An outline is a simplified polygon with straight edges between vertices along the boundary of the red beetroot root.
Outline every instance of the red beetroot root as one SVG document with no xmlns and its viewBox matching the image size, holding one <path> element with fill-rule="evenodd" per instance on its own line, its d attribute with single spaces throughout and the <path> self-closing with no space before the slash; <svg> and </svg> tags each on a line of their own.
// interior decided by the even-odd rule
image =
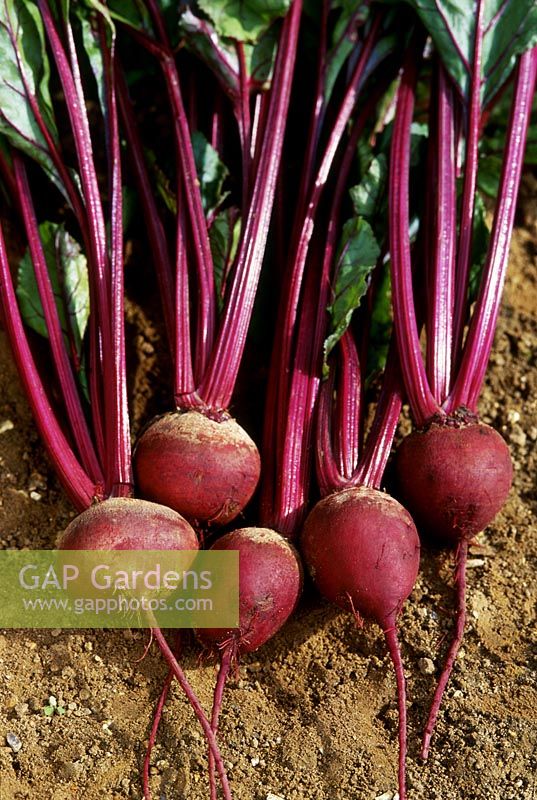
<svg viewBox="0 0 537 800">
<path fill-rule="evenodd" d="M 453 426 L 449 424 L 432 422 L 423 432 L 416 431 L 405 438 L 398 450 L 396 460 L 396 477 L 399 497 L 412 515 L 419 530 L 439 544 L 455 545 L 462 540 L 470 540 L 492 521 L 505 502 L 512 483 L 513 469 L 508 446 L 498 432 L 489 426 L 478 422 Z"/>
<path fill-rule="evenodd" d="M 196 411 L 170 413 L 156 419 L 144 432 L 138 441 L 134 455 L 135 475 L 140 492 L 144 497 L 172 508 L 192 521 L 224 525 L 234 519 L 242 510 L 253 495 L 260 476 L 260 457 L 255 443 L 233 419 L 215 421 Z"/>
<path fill-rule="evenodd" d="M 201 629 L 196 632 L 201 642 L 209 648 L 218 650 L 220 665 L 214 693 L 211 724 L 216 736 L 226 681 L 231 667 L 241 653 L 255 650 L 271 638 L 281 628 L 296 606 L 302 589 L 303 573 L 299 556 L 294 547 L 278 533 L 266 528 L 243 528 L 224 535 L 212 546 L 211 550 L 235 550 L 239 552 L 239 627 L 235 629 Z M 209 753 L 210 800 L 216 800 L 215 763 L 213 754 Z"/>
<path fill-rule="evenodd" d="M 317 504 L 307 518 L 301 538 L 301 548 L 307 566 L 318 589 L 325 597 L 346 610 L 350 610 L 376 622 L 384 629 L 392 625 L 404 601 L 412 591 L 419 567 L 419 539 L 411 516 L 397 501 L 380 491 L 363 487 L 354 487 L 327 496 Z"/>
<path fill-rule="evenodd" d="M 380 491 L 361 486 L 349 488 L 323 498 L 313 509 L 306 520 L 301 539 L 301 546 L 306 564 L 317 587 L 324 596 L 344 609 L 350 610 L 358 617 L 374 620 L 383 630 L 396 674 L 399 712 L 399 800 L 406 800 L 406 760 L 407 740 L 406 685 L 396 626 L 397 618 L 405 599 L 410 595 L 418 573 L 420 546 L 418 534 L 410 515 L 397 501 Z"/>
<path fill-rule="evenodd" d="M 209 647 L 221 647 L 231 639 L 235 642 L 236 652 L 252 652 L 267 641 L 281 628 L 296 606 L 302 587 L 302 568 L 298 554 L 294 547 L 278 533 L 266 528 L 242 528 L 225 535 L 214 543 L 210 550 L 237 550 L 239 554 L 239 628 L 230 630 L 220 629 L 201 629 L 197 631 L 198 638 Z"/>
<path fill-rule="evenodd" d="M 90 507 L 71 522 L 59 539 L 58 544 L 59 549 L 86 550 L 197 550 L 199 546 L 197 537 L 192 527 L 181 515 L 169 508 L 145 500 L 126 498 L 111 498 Z"/>
</svg>

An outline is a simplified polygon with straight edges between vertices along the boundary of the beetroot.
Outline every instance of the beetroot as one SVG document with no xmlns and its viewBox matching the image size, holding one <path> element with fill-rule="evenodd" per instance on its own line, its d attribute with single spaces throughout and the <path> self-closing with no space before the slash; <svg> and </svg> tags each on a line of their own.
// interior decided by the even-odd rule
<svg viewBox="0 0 537 800">
<path fill-rule="evenodd" d="M 198 638 L 205 644 L 213 648 L 221 647 L 231 639 L 236 653 L 254 651 L 271 638 L 282 626 L 295 608 L 302 587 L 302 570 L 297 552 L 281 535 L 267 528 L 243 528 L 224 535 L 212 546 L 211 550 L 237 550 L 239 554 L 239 628 L 231 630 L 219 629 L 201 629 L 197 631 Z"/>
<path fill-rule="evenodd" d="M 506 500 L 512 482 L 513 470 L 508 446 L 500 435 L 493 428 L 478 421 L 458 424 L 452 417 L 445 421 L 433 422 L 424 430 L 414 432 L 405 438 L 397 452 L 396 471 L 399 497 L 411 513 L 419 529 L 439 543 L 454 545 L 463 539 L 470 540 L 491 522 Z"/>
<path fill-rule="evenodd" d="M 225 535 L 212 546 L 212 550 L 235 550 L 239 552 L 239 627 L 235 629 L 198 629 L 197 634 L 202 643 L 219 653 L 220 666 L 215 687 L 211 721 L 212 729 L 216 735 L 225 684 L 231 667 L 241 653 L 254 651 L 271 638 L 281 628 L 296 606 L 302 587 L 303 574 L 300 559 L 294 547 L 279 534 L 269 528 L 242 528 Z M 211 800 L 216 800 L 216 790 L 213 753 L 209 752 L 209 776 L 211 788 Z"/>
<path fill-rule="evenodd" d="M 511 487 L 513 471 L 509 450 L 503 438 L 491 427 L 478 421 L 475 415 L 460 409 L 448 417 L 437 417 L 423 430 L 413 432 L 403 440 L 396 457 L 396 474 L 399 496 L 411 512 L 421 531 L 435 543 L 456 547 L 455 585 L 457 598 L 455 628 L 448 650 L 445 663 L 437 684 L 423 736 L 421 757 L 427 760 L 431 740 L 445 690 L 463 637 L 466 617 L 466 566 L 469 541 L 492 520 L 503 505 Z"/>
<path fill-rule="evenodd" d="M 58 544 L 59 549 L 84 550 L 174 550 L 197 550 L 199 546 L 197 537 L 192 527 L 181 515 L 167 507 L 143 500 L 128 498 L 111 498 L 89 508 L 73 520 L 60 537 Z"/>
<path fill-rule="evenodd" d="M 157 418 L 140 437 L 134 455 L 134 466 L 139 490 L 144 497 L 171 507 L 192 521 L 199 522 L 225 524 L 234 519 L 242 510 L 250 499 L 258 483 L 260 472 L 260 458 L 256 445 L 244 430 L 231 418 L 216 421 L 196 411 L 170 413 Z"/>
<path fill-rule="evenodd" d="M 410 595 L 418 573 L 420 544 L 418 535 L 411 517 L 397 501 L 380 491 L 361 486 L 349 488 L 323 498 L 314 508 L 307 518 L 301 538 L 301 546 L 306 564 L 317 587 L 324 596 L 341 607 L 374 621 L 385 631 L 393 625 L 405 599 Z"/>
<path fill-rule="evenodd" d="M 301 547 L 307 567 L 319 591 L 328 599 L 354 614 L 359 622 L 361 617 L 375 621 L 383 630 L 396 673 L 399 711 L 399 792 L 401 800 L 405 800 L 406 718 L 406 695 L 405 680 L 396 627 L 398 615 L 405 599 L 411 594 L 419 568 L 420 541 L 415 526 L 408 512 L 394 499 L 376 489 L 361 486 L 348 488 L 325 497 L 317 504 L 306 519 L 301 538 Z"/>
</svg>

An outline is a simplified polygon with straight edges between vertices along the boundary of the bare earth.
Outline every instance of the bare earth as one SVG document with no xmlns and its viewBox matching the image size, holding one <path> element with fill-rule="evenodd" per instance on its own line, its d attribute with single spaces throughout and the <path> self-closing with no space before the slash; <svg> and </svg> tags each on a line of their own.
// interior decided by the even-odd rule
<svg viewBox="0 0 537 800">
<path fill-rule="evenodd" d="M 528 213 L 514 240 L 510 276 L 487 387 L 481 403 L 481 416 L 500 430 L 510 444 L 515 464 L 515 485 L 505 509 L 474 546 L 469 574 L 469 617 L 465 642 L 449 686 L 428 765 L 418 763 L 419 736 L 434 684 L 426 657 L 438 668 L 443 654 L 442 638 L 450 627 L 452 557 L 424 551 L 422 573 L 400 623 L 409 687 L 409 800 L 537 800 L 537 725 L 535 599 L 536 558 L 537 324 L 536 219 Z M 310 590 L 292 621 L 274 641 L 246 659 L 226 694 L 221 726 L 221 742 L 236 800 L 358 800 L 390 799 L 396 788 L 397 722 L 394 678 L 378 629 L 356 630 L 352 619 L 316 598 Z M 155 645 L 142 660 L 147 637 L 143 632 L 20 631 L 4 631 L 0 637 L 0 800 L 141 799 L 140 770 L 152 714 L 166 671 Z M 47 463 L 18 383 L 4 335 L 0 333 L 0 547 L 51 547 L 73 514 Z M 205 750 L 201 734 L 179 690 L 172 690 L 151 767 L 153 795 L 159 800 L 208 799 Z M 216 666 L 199 658 L 199 650 L 189 642 L 183 660 L 187 674 L 206 707 L 210 706 Z M 43 710 L 52 694 L 67 713 L 46 718 Z M 140 351 L 149 362 L 153 360 L 152 333 L 148 327 Z M 6 734 L 15 733 L 23 745 L 17 754 L 6 742 Z M 134 386 L 145 397 L 142 380 Z"/>
</svg>

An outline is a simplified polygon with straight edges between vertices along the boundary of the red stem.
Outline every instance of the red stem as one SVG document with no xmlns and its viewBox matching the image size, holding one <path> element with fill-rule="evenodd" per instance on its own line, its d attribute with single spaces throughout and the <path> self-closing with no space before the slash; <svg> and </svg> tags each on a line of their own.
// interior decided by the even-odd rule
<svg viewBox="0 0 537 800">
<path fill-rule="evenodd" d="M 508 137 L 502 167 L 498 197 L 487 257 L 478 297 L 469 330 L 457 379 L 448 403 L 448 411 L 452 411 L 461 405 L 476 410 L 489 359 L 499 312 L 508 261 L 510 240 L 512 233 L 526 140 L 535 88 L 537 64 L 537 47 L 520 57 L 510 116 Z"/>
<path fill-rule="evenodd" d="M 453 355 L 458 362 L 460 355 L 467 310 L 467 286 L 470 267 L 474 211 L 478 164 L 478 150 L 481 114 L 482 60 L 484 0 L 477 0 L 477 13 L 470 92 L 470 103 L 468 111 L 464 178 L 457 255 L 453 334 Z"/>
<path fill-rule="evenodd" d="M 246 212 L 250 190 L 251 163 L 252 159 L 251 150 L 251 130 L 250 97 L 251 88 L 246 63 L 244 47 L 243 42 L 236 42 L 236 48 L 239 66 L 239 96 L 234 106 L 240 136 L 242 160 L 242 204 L 243 212 Z"/>
<path fill-rule="evenodd" d="M 184 206 L 185 202 L 182 187 L 178 183 L 177 204 L 176 249 L 175 303 L 176 310 L 175 329 L 175 370 L 174 393 L 175 404 L 177 408 L 197 407 L 201 403 L 195 401 L 195 382 L 193 368 L 190 334 L 190 293 L 189 284 L 186 223 Z"/>
<path fill-rule="evenodd" d="M 403 376 L 414 420 L 419 427 L 440 410 L 429 388 L 420 345 L 414 301 L 409 226 L 409 181 L 411 130 L 417 78 L 416 49 L 415 44 L 409 48 L 398 93 L 391 148 L 389 186 L 389 220 L 393 315 Z"/>
<path fill-rule="evenodd" d="M 456 557 L 457 565 L 455 581 L 457 596 L 455 631 L 449 647 L 445 663 L 435 691 L 429 715 L 423 735 L 421 757 L 425 761 L 428 757 L 432 736 L 446 687 L 450 677 L 463 636 L 466 617 L 466 571 L 468 548 L 467 540 L 462 540 L 459 545 Z"/>
<path fill-rule="evenodd" d="M 224 690 L 229 673 L 231 665 L 235 652 L 235 648 L 233 644 L 229 644 L 223 650 L 220 655 L 220 664 L 217 679 L 215 686 L 211 719 L 211 726 L 215 736 L 217 736 L 219 718 L 221 710 Z M 216 800 L 217 796 L 215 773 L 215 764 L 212 752 L 209 750 L 208 758 L 209 768 L 210 800 Z"/>
<path fill-rule="evenodd" d="M 234 388 L 252 312 L 260 273 L 272 210 L 287 118 L 287 113 L 293 76 L 302 5 L 302 0 L 294 0 L 284 23 L 278 50 L 270 94 L 270 102 L 250 206 L 241 237 L 233 281 L 225 308 L 216 345 L 200 389 L 200 394 L 210 408 L 225 409 L 229 404 Z"/>
<path fill-rule="evenodd" d="M 93 152 L 84 97 L 71 30 L 67 25 L 67 32 L 71 54 L 71 67 L 57 31 L 47 0 L 38 0 L 40 10 L 66 99 L 66 105 L 70 120 L 80 172 L 85 205 L 84 214 L 86 224 L 83 229 L 88 230 L 87 253 L 91 276 L 90 283 L 92 312 L 90 316 L 90 384 L 92 419 L 99 451 L 102 455 L 109 447 L 109 443 L 103 440 L 103 420 L 107 420 L 114 410 L 106 405 L 107 398 L 102 396 L 102 384 L 110 385 L 113 380 L 110 358 L 112 347 L 110 339 L 110 311 L 106 231 L 93 158 Z"/>
<path fill-rule="evenodd" d="M 284 439 L 282 427 L 287 419 L 286 405 L 288 376 L 292 355 L 294 333 L 304 270 L 314 227 L 315 216 L 336 154 L 356 103 L 360 84 L 379 31 L 381 16 L 377 15 L 358 61 L 355 67 L 332 129 L 312 188 L 307 208 L 302 217 L 302 228 L 291 260 L 292 268 L 288 271 L 289 277 L 285 282 L 283 293 L 285 300 L 278 315 L 276 339 L 272 354 L 269 383 L 269 401 L 272 395 L 278 398 L 270 407 L 274 409 L 274 423 L 270 423 L 270 427 L 274 429 L 272 435 L 273 441 L 280 442 Z M 304 208 L 299 201 L 298 208 Z"/>
<path fill-rule="evenodd" d="M 383 378 L 382 387 L 374 418 L 359 465 L 352 479 L 352 485 L 362 485 L 378 489 L 381 483 L 391 450 L 403 403 L 402 382 L 394 339 L 392 339 Z"/>
<path fill-rule="evenodd" d="M 174 678 L 174 672 L 170 669 L 166 677 L 155 711 L 143 765 L 143 784 L 144 800 L 151 800 L 150 781 L 150 773 L 151 757 L 160 724 L 163 711 L 168 695 L 171 684 Z"/>
<path fill-rule="evenodd" d="M 83 468 L 95 483 L 104 483 L 104 477 L 91 438 L 81 402 L 79 393 L 65 343 L 47 264 L 40 237 L 29 185 L 23 161 L 17 153 L 13 153 L 13 162 L 17 197 L 23 217 L 32 261 L 47 330 L 55 369 L 73 437 L 80 455 Z"/>
<path fill-rule="evenodd" d="M 342 337 L 339 344 L 340 355 L 338 388 L 337 393 L 337 433 L 335 449 L 341 475 L 345 481 L 351 480 L 357 466 L 359 457 L 361 426 L 361 395 L 362 391 L 361 368 L 358 352 L 351 333 L 348 329 Z"/>
<path fill-rule="evenodd" d="M 127 140 L 130 151 L 132 163 L 139 190 L 139 196 L 142 204 L 151 253 L 153 257 L 163 311 L 165 325 L 169 344 L 173 346 L 175 339 L 174 285 L 172 264 L 167 239 L 154 196 L 142 145 L 131 101 L 128 95 L 127 85 L 122 71 L 118 68 L 116 72 L 116 86 L 120 112 L 123 118 L 124 128 L 123 132 Z"/>
<path fill-rule="evenodd" d="M 110 495 L 116 497 L 127 497 L 132 495 L 133 479 L 131 460 L 130 426 L 127 393 L 127 378 L 125 340 L 124 307 L 123 215 L 122 196 L 121 155 L 115 86 L 115 69 L 113 44 L 110 48 L 106 41 L 105 21 L 100 17 L 100 38 L 107 106 L 105 120 L 109 170 L 110 222 L 111 255 L 110 259 L 111 309 L 110 331 L 112 351 L 109 355 L 113 377 L 113 385 L 105 385 L 105 408 L 112 407 L 114 412 L 107 421 L 109 428 L 109 480 L 111 488 Z"/>
<path fill-rule="evenodd" d="M 454 111 L 454 94 L 443 66 L 439 66 L 438 75 L 436 134 L 436 157 L 434 167 L 436 175 L 436 192 L 434 196 L 432 254 L 429 250 L 426 255 L 433 260 L 428 271 L 427 292 L 429 298 L 428 309 L 429 314 L 427 336 L 427 374 L 434 399 L 441 406 L 450 391 L 452 360 L 452 330 L 455 284 L 456 192 L 456 173 Z"/>
<path fill-rule="evenodd" d="M 162 632 L 159 628 L 153 628 L 152 631 L 164 657 L 186 696 L 202 728 L 212 753 L 221 782 L 225 800 L 232 800 L 229 784 L 220 752 L 214 733 L 197 697 L 189 683 L 183 671 L 168 644 Z"/>
<path fill-rule="evenodd" d="M 213 272 L 213 262 L 192 145 L 191 135 L 185 111 L 177 68 L 158 4 L 155 0 L 146 0 L 163 46 L 163 54 L 160 61 L 173 113 L 174 128 L 185 196 L 189 213 L 190 229 L 193 241 L 193 251 L 197 270 L 199 286 L 199 297 L 197 307 L 196 357 L 196 380 L 200 381 L 205 372 L 214 341 L 216 313 L 216 303 Z"/>
<path fill-rule="evenodd" d="M 396 674 L 399 720 L 399 765 L 398 770 L 399 800 L 406 800 L 406 763 L 407 741 L 407 721 L 406 698 L 406 683 L 395 621 L 394 619 L 389 628 L 384 629 L 385 638 Z"/>
<path fill-rule="evenodd" d="M 39 431 L 60 480 L 66 492 L 78 511 L 82 511 L 89 507 L 100 492 L 78 461 L 64 435 L 57 418 L 51 407 L 32 355 L 18 307 L 10 271 L 2 228 L 0 227 L 0 298 L 3 303 L 5 328 L 12 348 L 16 364 Z"/>
</svg>

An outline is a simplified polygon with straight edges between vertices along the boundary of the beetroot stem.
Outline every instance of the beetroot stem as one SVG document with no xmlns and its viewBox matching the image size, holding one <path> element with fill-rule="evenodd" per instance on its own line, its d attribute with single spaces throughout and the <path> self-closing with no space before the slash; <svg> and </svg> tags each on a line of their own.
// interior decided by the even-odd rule
<svg viewBox="0 0 537 800">
<path fill-rule="evenodd" d="M 38 428 L 50 457 L 68 496 L 78 510 L 82 511 L 92 504 L 98 491 L 93 482 L 79 463 L 67 441 L 52 409 L 34 361 L 29 345 L 19 310 L 11 276 L 2 228 L 0 224 L 0 297 L 4 310 L 4 324 L 13 352 L 15 361 Z"/>
<path fill-rule="evenodd" d="M 456 271 L 456 281 L 453 330 L 454 356 L 459 360 L 467 309 L 467 285 L 470 265 L 474 210 L 478 164 L 478 152 L 481 112 L 482 60 L 484 0 L 477 0 L 477 15 L 471 78 L 470 102 L 466 124 L 465 168 L 461 209 Z"/>
<path fill-rule="evenodd" d="M 537 61 L 537 47 L 521 56 L 517 70 L 515 89 L 511 108 L 506 148 L 503 161 L 499 190 L 490 242 L 478 297 L 464 349 L 460 370 L 448 404 L 449 412 L 464 404 L 475 411 L 483 382 L 493 342 L 508 261 L 510 240 L 512 233 L 526 140 L 535 88 Z"/>
<path fill-rule="evenodd" d="M 384 631 L 386 641 L 394 668 L 396 677 L 397 687 L 399 722 L 399 766 L 398 770 L 399 800 L 406 800 L 406 763 L 407 741 L 407 721 L 406 698 L 406 684 L 399 643 L 397 635 L 397 630 L 395 623 Z"/>
<path fill-rule="evenodd" d="M 204 375 L 214 340 L 216 314 L 213 269 L 213 262 L 192 145 L 191 134 L 184 106 L 180 83 L 172 49 L 166 31 L 157 0 L 146 0 L 163 46 L 163 55 L 159 58 L 164 77 L 172 110 L 178 157 L 183 181 L 184 192 L 188 209 L 199 285 L 199 300 L 197 306 L 198 313 L 196 333 L 196 372 L 198 382 Z"/>
<path fill-rule="evenodd" d="M 427 372 L 432 393 L 437 403 L 441 405 L 449 394 L 452 362 L 452 331 L 455 267 L 456 207 L 456 164 L 454 118 L 454 95 L 444 68 L 440 65 L 438 69 L 438 78 L 436 134 L 436 149 L 438 156 L 438 163 L 436 167 L 436 196 L 434 202 L 435 219 L 432 260 L 428 283 L 429 311 L 427 345 Z"/>
<path fill-rule="evenodd" d="M 160 292 L 168 343 L 172 348 L 175 336 L 174 288 L 172 263 L 164 229 L 154 197 L 145 157 L 125 79 L 121 70 L 117 68 L 115 73 L 119 107 L 123 120 L 123 130 L 130 151 L 132 164 L 139 189 L 139 196 L 142 204 L 149 242 Z"/>
<path fill-rule="evenodd" d="M 233 644 L 228 644 L 224 648 L 220 656 L 220 665 L 214 691 L 213 704 L 211 718 L 211 727 L 216 738 L 218 730 L 218 725 L 222 704 L 223 694 L 234 654 L 234 649 Z M 215 776 L 215 764 L 213 754 L 209 748 L 208 762 L 209 766 L 210 800 L 216 800 L 217 794 Z"/>
<path fill-rule="evenodd" d="M 229 784 L 217 742 L 211 727 L 198 699 L 160 629 L 155 627 L 152 630 L 163 655 L 186 696 L 202 728 L 215 761 L 216 766 L 221 782 L 225 800 L 232 800 Z"/>
<path fill-rule="evenodd" d="M 396 350 L 395 339 L 393 336 L 383 377 L 381 391 L 374 418 L 359 465 L 352 480 L 353 485 L 362 485 L 379 489 L 392 447 L 394 437 L 401 411 L 403 401 L 402 382 L 398 364 L 398 356 Z"/>
<path fill-rule="evenodd" d="M 442 701 L 443 695 L 450 677 L 463 636 L 466 617 L 466 571 L 468 548 L 468 542 L 464 540 L 460 544 L 456 555 L 457 567 L 455 580 L 457 595 L 457 601 L 455 631 L 451 642 L 443 669 L 436 688 L 422 740 L 421 758 L 425 761 L 428 757 L 431 740 Z"/>
<path fill-rule="evenodd" d="M 250 102 L 250 83 L 247 70 L 244 46 L 242 42 L 237 42 L 236 45 L 239 67 L 239 96 L 235 105 L 235 114 L 238 126 L 241 145 L 242 161 L 242 205 L 244 213 L 246 212 L 250 191 L 251 156 L 251 125 Z"/>
<path fill-rule="evenodd" d="M 107 106 L 105 117 L 109 175 L 111 256 L 110 262 L 111 318 L 111 336 L 112 350 L 105 358 L 111 358 L 111 371 L 114 377 L 113 385 L 105 385 L 105 393 L 111 397 L 107 400 L 114 409 L 109 424 L 110 453 L 109 453 L 111 496 L 123 497 L 132 495 L 133 479 L 131 461 L 130 423 L 128 410 L 124 312 L 123 212 L 122 195 L 121 154 L 114 74 L 115 69 L 114 44 L 108 47 L 104 20 L 99 18 L 99 28 Z"/>
<path fill-rule="evenodd" d="M 43 248 L 24 164 L 18 153 L 13 153 L 13 161 L 16 191 L 23 217 L 33 266 L 52 354 L 53 362 L 74 440 L 84 468 L 94 482 L 103 483 L 104 479 L 101 467 L 94 449 L 66 347 Z"/>
<path fill-rule="evenodd" d="M 419 428 L 440 409 L 429 389 L 420 346 L 413 292 L 412 271 L 409 226 L 409 179 L 411 130 L 417 77 L 416 54 L 416 41 L 409 48 L 398 91 L 390 159 L 389 188 L 389 221 L 393 315 L 403 376 L 414 420 Z"/>
<path fill-rule="evenodd" d="M 302 6 L 302 0 L 294 0 L 283 25 L 270 94 L 270 100 L 253 191 L 247 217 L 242 232 L 233 279 L 214 351 L 200 389 L 200 394 L 209 407 L 224 410 L 229 405 L 235 384 L 253 308 L 271 216 L 282 150 L 295 61 Z"/>
</svg>

